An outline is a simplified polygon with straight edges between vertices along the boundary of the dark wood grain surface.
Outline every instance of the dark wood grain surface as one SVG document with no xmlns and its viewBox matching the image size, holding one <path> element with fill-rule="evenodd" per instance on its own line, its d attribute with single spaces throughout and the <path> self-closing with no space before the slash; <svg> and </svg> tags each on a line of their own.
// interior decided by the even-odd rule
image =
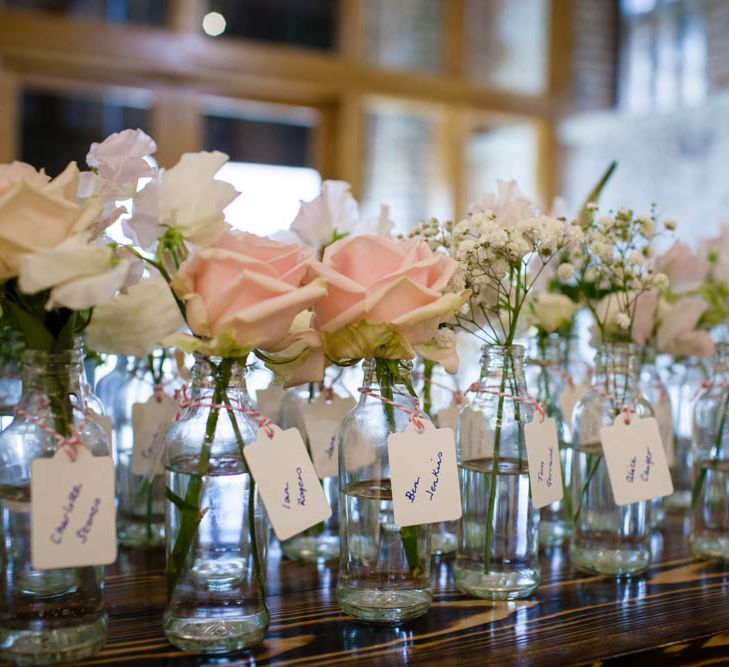
<svg viewBox="0 0 729 667">
<path fill-rule="evenodd" d="M 204 658 L 184 654 L 167 643 L 161 629 L 164 596 L 163 555 L 124 551 L 116 564 L 108 570 L 106 596 L 110 620 L 108 643 L 103 651 L 80 665 L 311 665 L 317 667 L 331 665 L 487 665 L 643 664 L 648 665 L 701 664 L 729 664 L 729 569 L 718 563 L 697 561 L 687 555 L 685 522 L 674 515 L 663 530 L 655 532 L 652 541 L 654 562 L 648 573 L 636 579 L 619 581 L 576 574 L 570 567 L 566 552 L 558 549 L 542 554 L 543 582 L 533 599 L 511 603 L 492 603 L 462 596 L 455 591 L 448 561 L 434 567 L 434 604 L 426 616 L 400 627 L 373 627 L 356 623 L 340 611 L 335 600 L 336 566 L 317 566 L 284 560 L 274 544 L 269 562 L 269 606 L 273 619 L 265 641 L 253 650 L 228 658 Z"/>
</svg>

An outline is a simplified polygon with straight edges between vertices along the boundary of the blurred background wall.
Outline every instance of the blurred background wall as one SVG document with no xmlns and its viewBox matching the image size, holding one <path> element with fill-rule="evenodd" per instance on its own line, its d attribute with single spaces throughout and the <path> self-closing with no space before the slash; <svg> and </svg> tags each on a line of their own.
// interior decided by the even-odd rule
<svg viewBox="0 0 729 667">
<path fill-rule="evenodd" d="M 565 195 L 568 213 L 574 210 L 611 159 L 621 164 L 603 198 L 606 204 L 644 209 L 656 201 L 659 214 L 680 220 L 685 238 L 709 233 L 729 210 L 729 38 L 728 0 L 0 0 L 0 161 L 23 159 L 58 174 L 68 158 L 83 162 L 90 142 L 126 127 L 140 127 L 157 139 L 159 164 L 170 167 L 184 151 L 219 149 L 232 157 L 223 175 L 243 193 L 228 215 L 233 224 L 264 234 L 289 226 L 300 200 L 315 197 L 323 177 L 350 180 L 368 215 L 375 215 L 381 202 L 392 204 L 391 216 L 402 230 L 428 215 L 456 217 L 498 178 L 513 178 L 548 207 L 556 194 Z"/>
</svg>

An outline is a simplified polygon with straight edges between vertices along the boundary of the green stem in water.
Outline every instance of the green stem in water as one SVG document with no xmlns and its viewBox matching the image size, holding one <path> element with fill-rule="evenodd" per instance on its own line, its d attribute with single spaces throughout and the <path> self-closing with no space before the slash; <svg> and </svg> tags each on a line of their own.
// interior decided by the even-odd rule
<svg viewBox="0 0 729 667">
<path fill-rule="evenodd" d="M 417 397 L 409 380 L 402 375 L 399 368 L 399 361 L 377 358 L 375 362 L 375 372 L 382 396 L 391 401 L 393 400 L 393 389 L 396 384 L 400 383 L 405 385 L 412 396 Z M 401 539 L 410 571 L 413 576 L 418 576 L 421 572 L 419 561 L 418 545 L 419 525 L 400 528 Z M 395 433 L 397 428 L 395 418 L 394 406 L 387 402 L 383 402 L 389 433 Z"/>
<path fill-rule="evenodd" d="M 711 463 L 713 467 L 718 463 L 721 448 L 723 431 L 725 427 L 729 408 L 729 390 L 725 390 L 726 392 L 722 408 L 722 411 L 717 432 L 715 438 L 715 454 L 712 458 Z M 707 467 L 702 467 L 697 476 L 692 489 L 692 494 L 691 498 L 692 508 L 695 508 L 697 502 L 703 488 L 707 471 Z"/>
<path fill-rule="evenodd" d="M 434 369 L 434 363 L 426 358 L 423 363 L 423 410 L 427 415 L 431 416 L 432 400 L 432 380 Z"/>
<path fill-rule="evenodd" d="M 184 500 L 167 487 L 167 498 L 176 505 L 180 513 L 180 527 L 167 563 L 167 596 L 171 598 L 178 580 L 182 572 L 199 524 L 206 512 L 200 508 L 203 489 L 203 478 L 208 470 L 210 453 L 218 422 L 220 408 L 212 407 L 209 412 L 206 423 L 205 434 L 200 453 L 196 473 L 190 476 Z M 211 367 L 215 378 L 212 403 L 218 405 L 222 403 L 231 375 L 234 360 L 225 358 L 216 366 L 211 360 L 207 360 Z"/>
</svg>

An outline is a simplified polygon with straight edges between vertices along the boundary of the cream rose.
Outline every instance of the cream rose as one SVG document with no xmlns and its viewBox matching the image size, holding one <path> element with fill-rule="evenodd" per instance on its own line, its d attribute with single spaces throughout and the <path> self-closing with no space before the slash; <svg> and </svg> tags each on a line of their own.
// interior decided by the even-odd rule
<svg viewBox="0 0 729 667">
<path fill-rule="evenodd" d="M 297 244 L 285 244 L 244 232 L 230 232 L 223 235 L 214 245 L 195 251 L 181 266 L 172 284 L 174 291 L 185 304 L 187 324 L 196 336 L 210 341 L 188 340 L 186 344 L 177 337 L 173 342 L 188 348 L 204 349 L 210 353 L 245 353 L 256 348 L 278 348 L 289 332 L 290 325 L 299 313 L 309 308 L 327 293 L 326 281 L 322 279 L 300 286 L 310 260 L 304 247 Z"/>
<path fill-rule="evenodd" d="M 340 240 L 326 248 L 322 262 L 312 263 L 306 280 L 327 279 L 329 294 L 315 305 L 316 326 L 323 334 L 327 353 L 332 359 L 340 360 L 370 356 L 386 358 L 412 358 L 415 346 L 431 342 L 440 324 L 451 318 L 463 302 L 465 295 L 444 292 L 458 265 L 456 261 L 443 255 L 434 254 L 425 241 L 413 239 L 397 241 L 369 234 Z"/>
<path fill-rule="evenodd" d="M 18 275 L 24 257 L 29 254 L 54 248 L 74 235 L 89 230 L 98 219 L 102 211 L 102 204 L 95 197 L 80 205 L 76 195 L 78 189 L 79 173 L 75 163 L 70 163 L 63 173 L 51 181 L 42 171 L 38 172 L 29 165 L 15 162 L 9 165 L 0 165 L 0 282 Z"/>
</svg>

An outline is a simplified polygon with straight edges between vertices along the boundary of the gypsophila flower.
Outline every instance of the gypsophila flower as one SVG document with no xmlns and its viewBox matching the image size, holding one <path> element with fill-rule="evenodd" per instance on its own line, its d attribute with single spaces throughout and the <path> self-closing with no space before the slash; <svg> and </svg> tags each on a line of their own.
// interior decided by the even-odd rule
<svg viewBox="0 0 729 667">
<path fill-rule="evenodd" d="M 564 282 L 569 281 L 573 277 L 574 273 L 574 266 L 569 263 L 564 263 L 559 266 L 557 270 L 557 274 L 560 280 Z"/>
<path fill-rule="evenodd" d="M 659 273 L 654 276 L 654 283 L 657 288 L 664 290 L 669 287 L 669 280 L 665 273 Z"/>
</svg>

